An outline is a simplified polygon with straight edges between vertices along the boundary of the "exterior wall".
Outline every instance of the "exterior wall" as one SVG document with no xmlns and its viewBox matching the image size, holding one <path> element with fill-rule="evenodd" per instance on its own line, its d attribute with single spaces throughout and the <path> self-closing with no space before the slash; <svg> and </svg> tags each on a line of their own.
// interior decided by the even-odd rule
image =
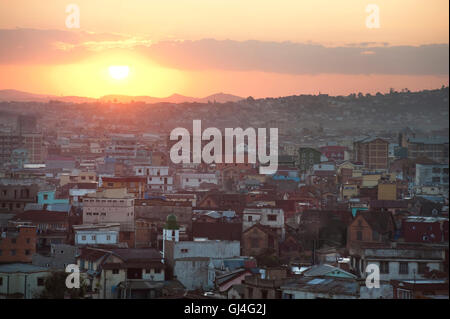
<svg viewBox="0 0 450 319">
<path fill-rule="evenodd" d="M 379 184 L 378 185 L 378 200 L 396 200 L 397 198 L 397 185 L 394 183 L 381 183 Z"/>
<path fill-rule="evenodd" d="M 168 249 L 173 250 L 173 259 L 186 258 L 202 257 L 213 258 L 228 258 L 240 256 L 240 241 L 181 241 L 179 242 L 166 242 L 166 250 Z"/>
<path fill-rule="evenodd" d="M 272 236 L 258 228 L 259 227 L 254 227 L 248 231 L 243 233 L 242 238 L 242 251 L 243 255 L 248 256 L 257 256 L 267 251 L 267 249 L 273 249 L 277 255 L 278 253 L 278 240 Z"/>
<path fill-rule="evenodd" d="M 276 229 L 277 233 L 283 240 L 285 235 L 285 230 L 284 226 L 285 222 L 284 217 L 284 213 L 283 209 L 275 208 L 246 208 L 243 213 L 243 231 L 244 231 L 256 224 L 259 223 L 262 225 L 270 227 Z M 272 221 L 271 216 L 273 216 L 273 220 Z"/>
<path fill-rule="evenodd" d="M 4 186 L 0 184 L 0 212 L 23 212 L 24 208 L 27 203 L 35 203 L 37 198 L 38 188 L 40 187 L 36 184 L 26 185 L 10 185 L 8 180 L 6 181 Z"/>
<path fill-rule="evenodd" d="M 179 185 L 181 189 L 194 188 L 198 188 L 203 183 L 218 184 L 218 178 L 216 174 L 180 174 L 179 177 Z"/>
<path fill-rule="evenodd" d="M 423 279 L 425 278 L 423 274 L 419 273 L 419 262 L 426 264 L 430 271 L 433 270 L 437 270 L 442 271 L 442 262 L 437 262 L 422 260 L 424 261 L 416 260 L 409 261 L 407 260 L 401 260 L 408 263 L 408 273 L 404 274 L 400 273 L 400 261 L 393 261 L 392 259 L 387 261 L 389 264 L 389 273 L 382 273 L 380 268 L 380 281 L 388 282 L 391 280 L 396 280 L 419 279 Z M 380 267 L 380 261 L 367 259 L 365 261 L 365 265 L 371 264 L 375 264 Z M 367 274 L 363 273 L 361 277 L 365 278 Z"/>
<path fill-rule="evenodd" d="M 0 263 L 6 263 L 19 262 L 28 263 L 32 261 L 32 257 L 36 252 L 36 242 L 37 238 L 36 231 L 36 227 L 19 227 L 18 232 L 9 233 L 11 236 L 6 235 L 6 238 L 0 237 Z"/>
<path fill-rule="evenodd" d="M 94 245 L 113 245 L 118 243 L 119 231 L 109 231 L 93 230 L 91 231 L 75 231 L 75 245 L 87 245 L 89 244 Z"/>
<path fill-rule="evenodd" d="M 104 198 L 92 198 L 86 197 L 83 201 L 83 223 L 87 224 L 108 223 L 115 223 L 113 222 L 128 224 L 133 224 L 134 220 L 134 199 L 127 198 L 125 199 L 116 198 L 118 199 Z"/>
<path fill-rule="evenodd" d="M 420 164 L 416 164 L 416 169 L 415 182 L 416 186 L 429 185 L 440 185 L 438 184 L 449 185 L 449 168 L 448 164 L 444 165 L 439 165 L 435 164 L 431 165 Z"/>
<path fill-rule="evenodd" d="M 38 198 L 38 203 L 41 204 L 67 204 L 69 203 L 69 199 L 59 199 L 55 198 L 55 190 L 51 190 L 49 191 L 42 191 L 38 192 L 37 196 Z"/>
<path fill-rule="evenodd" d="M 173 272 L 177 279 L 189 290 L 202 289 L 206 289 L 208 286 L 208 269 L 209 259 L 206 258 L 205 260 L 179 260 L 175 261 Z"/>
<path fill-rule="evenodd" d="M 299 148 L 299 168 L 302 173 L 306 172 L 307 171 L 315 164 L 321 163 L 320 162 L 320 161 L 322 153 L 319 151 L 315 149 L 311 148 Z"/>
<path fill-rule="evenodd" d="M 50 271 L 38 271 L 40 272 L 24 273 L 4 273 L 0 272 L 0 277 L 3 283 L 0 287 L 0 295 L 5 295 L 22 294 L 24 299 L 31 299 L 36 298 L 36 296 L 44 290 L 44 286 L 42 282 L 38 283 L 38 279 L 43 279 L 44 281 L 46 277 L 50 275 Z"/>
</svg>

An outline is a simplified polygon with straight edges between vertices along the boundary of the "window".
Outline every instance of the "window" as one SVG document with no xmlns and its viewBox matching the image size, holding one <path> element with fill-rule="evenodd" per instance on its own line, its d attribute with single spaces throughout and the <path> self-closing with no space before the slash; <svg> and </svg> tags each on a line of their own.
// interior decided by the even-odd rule
<svg viewBox="0 0 450 319">
<path fill-rule="evenodd" d="M 44 194 L 43 197 L 44 200 L 48 200 L 48 194 Z"/>
<path fill-rule="evenodd" d="M 0 256 L 2 256 L 2 250 L 0 248 Z"/>
<path fill-rule="evenodd" d="M 251 248 L 258 248 L 259 246 L 259 240 L 256 238 L 251 238 L 250 240 Z"/>
<path fill-rule="evenodd" d="M 389 262 L 385 261 L 381 261 L 383 262 L 380 262 L 380 273 L 383 274 L 389 274 Z"/>
<path fill-rule="evenodd" d="M 83 241 L 87 240 L 86 239 L 86 236 L 82 235 L 84 236 L 81 236 Z"/>
<path fill-rule="evenodd" d="M 113 269 L 112 272 L 114 274 L 119 274 L 119 269 Z"/>
<path fill-rule="evenodd" d="M 161 273 L 161 269 L 160 268 L 156 268 L 155 270 L 154 268 L 154 272 L 157 274 L 160 274 Z"/>
<path fill-rule="evenodd" d="M 152 273 L 151 272 L 151 270 L 149 269 L 145 269 L 145 273 L 148 274 Z"/>
<path fill-rule="evenodd" d="M 16 250 L 14 249 L 10 251 L 10 255 L 13 256 L 17 255 L 16 254 Z"/>
<path fill-rule="evenodd" d="M 111 240 L 111 236 L 109 235 L 107 235 L 106 238 L 108 241 Z"/>
<path fill-rule="evenodd" d="M 3 284 L 3 277 L 0 277 L 0 286 L 4 285 Z"/>
<path fill-rule="evenodd" d="M 408 264 L 407 262 L 400 262 L 399 269 L 399 274 L 407 274 L 409 273 Z"/>
<path fill-rule="evenodd" d="M 254 216 L 248 216 L 247 219 L 248 222 L 250 222 L 254 219 L 252 217 Z"/>
<path fill-rule="evenodd" d="M 397 289 L 397 298 L 400 299 L 412 299 L 412 295 L 411 291 L 402 289 Z"/>
<path fill-rule="evenodd" d="M 419 262 L 418 265 L 418 274 L 424 274 L 426 272 L 427 268 L 427 263 L 423 262 Z"/>
<path fill-rule="evenodd" d="M 11 241 L 12 244 L 16 244 L 16 238 L 12 238 Z"/>
<path fill-rule="evenodd" d="M 277 215 L 271 214 L 272 215 L 268 215 L 268 220 L 271 221 L 276 221 L 277 219 Z"/>
<path fill-rule="evenodd" d="M 188 251 L 188 249 L 181 249 L 181 253 L 187 253 Z"/>
<path fill-rule="evenodd" d="M 26 249 L 28 250 L 25 250 L 25 255 L 30 255 L 30 250 Z"/>
<path fill-rule="evenodd" d="M 45 281 L 44 278 L 40 277 L 41 278 L 37 278 L 37 285 L 40 286 L 44 286 Z"/>
<path fill-rule="evenodd" d="M 361 231 L 357 231 L 356 236 L 357 234 L 357 239 L 358 241 L 362 241 L 363 235 L 362 237 L 362 232 Z"/>
<path fill-rule="evenodd" d="M 30 238 L 27 238 L 26 241 L 27 244 L 31 243 L 30 242 Z"/>
</svg>

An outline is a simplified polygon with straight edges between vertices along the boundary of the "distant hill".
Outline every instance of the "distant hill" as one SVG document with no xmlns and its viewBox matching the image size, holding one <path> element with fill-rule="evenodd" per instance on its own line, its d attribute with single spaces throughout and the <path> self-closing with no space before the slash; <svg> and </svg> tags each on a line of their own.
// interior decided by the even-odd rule
<svg viewBox="0 0 450 319">
<path fill-rule="evenodd" d="M 97 99 L 85 97 L 73 96 L 61 96 L 36 94 L 15 90 L 0 90 L 0 101 L 19 101 L 42 102 L 47 102 L 51 100 L 57 100 L 62 102 L 75 103 L 86 103 L 98 101 L 107 102 L 127 103 L 131 102 L 160 103 L 164 102 L 173 103 L 195 102 L 204 103 L 213 102 L 215 101 L 219 103 L 230 102 L 234 102 L 244 99 L 242 98 L 231 94 L 219 93 L 202 98 L 189 97 L 177 94 L 174 94 L 165 98 L 160 98 L 148 96 L 138 96 L 116 95 L 107 95 Z"/>
</svg>

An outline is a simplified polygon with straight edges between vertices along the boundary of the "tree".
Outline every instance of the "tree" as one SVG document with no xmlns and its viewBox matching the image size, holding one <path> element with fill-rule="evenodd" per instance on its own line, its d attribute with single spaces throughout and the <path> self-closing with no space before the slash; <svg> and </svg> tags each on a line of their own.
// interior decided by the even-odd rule
<svg viewBox="0 0 450 319">
<path fill-rule="evenodd" d="M 41 294 L 37 297 L 43 299 L 64 299 L 67 294 L 71 299 L 78 299 L 83 298 L 85 294 L 87 289 L 87 285 L 82 281 L 79 288 L 70 289 L 66 287 L 66 280 L 68 273 L 61 271 L 54 272 L 46 278 L 44 286 L 45 287 Z"/>
</svg>

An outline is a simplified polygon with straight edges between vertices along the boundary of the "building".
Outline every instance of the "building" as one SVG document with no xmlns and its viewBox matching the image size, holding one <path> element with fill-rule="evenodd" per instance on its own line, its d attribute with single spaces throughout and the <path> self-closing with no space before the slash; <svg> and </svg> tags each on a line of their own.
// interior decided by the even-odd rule
<svg viewBox="0 0 450 319">
<path fill-rule="evenodd" d="M 165 265 L 161 262 L 162 258 L 160 253 L 155 249 L 150 248 L 144 249 L 131 249 L 119 248 L 110 250 L 89 247 L 81 248 L 81 252 L 77 259 L 77 263 L 83 276 L 87 282 L 89 293 L 94 299 L 141 298 L 147 298 L 156 297 L 152 291 L 152 286 L 156 283 L 161 282 L 165 280 Z"/>
<path fill-rule="evenodd" d="M 391 282 L 393 290 L 393 299 L 449 299 L 449 288 L 448 279 L 424 279 L 422 280 L 392 280 Z"/>
<path fill-rule="evenodd" d="M 354 151 L 355 161 L 364 163 L 364 167 L 370 169 L 388 169 L 388 148 L 389 142 L 383 139 L 375 137 L 368 137 L 354 142 Z"/>
<path fill-rule="evenodd" d="M 353 221 L 349 226 L 347 232 L 347 247 L 354 247 L 363 243 L 379 243 L 386 242 L 393 238 L 395 230 L 395 225 L 390 212 L 359 211 Z"/>
<path fill-rule="evenodd" d="M 146 193 L 147 189 L 147 178 L 139 176 L 134 176 L 130 177 L 99 177 L 99 185 L 101 190 L 110 189 L 116 189 L 125 188 L 129 194 L 133 194 L 135 198 L 144 198 L 144 194 Z"/>
<path fill-rule="evenodd" d="M 135 176 L 143 176 L 147 177 L 148 190 L 153 191 L 161 191 L 159 192 L 172 191 L 173 189 L 173 176 L 169 175 L 169 167 L 167 166 L 138 165 L 134 165 L 133 167 Z"/>
<path fill-rule="evenodd" d="M 243 231 L 242 236 L 242 251 L 243 255 L 248 256 L 273 255 L 278 256 L 279 252 L 279 245 L 278 236 L 276 232 L 271 228 L 267 226 L 264 226 L 258 223 Z"/>
<path fill-rule="evenodd" d="M 366 268 L 369 264 L 374 264 L 378 266 L 380 270 L 380 282 L 388 283 L 391 280 L 401 280 L 426 279 L 431 272 L 448 273 L 448 245 L 442 244 L 406 243 L 394 242 L 392 243 L 366 243 L 359 246 L 354 246 L 349 249 L 350 259 L 350 266 L 352 271 L 365 279 L 367 275 Z"/>
<path fill-rule="evenodd" d="M 78 253 L 78 248 L 75 246 L 64 244 L 52 244 L 51 247 L 50 253 L 45 255 L 39 254 L 34 254 L 32 257 L 32 264 L 36 266 L 44 267 L 53 270 L 65 271 L 66 267 L 70 264 L 76 264 L 76 256 Z"/>
<path fill-rule="evenodd" d="M 37 235 L 35 226 L 27 225 L 19 225 L 11 229 L 0 232 L 0 263 L 28 263 L 32 261 L 32 257 L 36 252 Z"/>
<path fill-rule="evenodd" d="M 256 224 L 260 224 L 264 226 L 270 227 L 274 231 L 279 239 L 284 240 L 285 234 L 285 226 L 284 213 L 283 209 L 274 207 L 263 207 L 259 208 L 245 208 L 243 215 L 243 232 L 244 232 L 251 227 Z"/>
<path fill-rule="evenodd" d="M 179 188 L 184 190 L 189 189 L 201 188 L 202 184 L 213 184 L 218 185 L 219 176 L 215 173 L 181 173 L 177 175 Z"/>
<path fill-rule="evenodd" d="M 448 164 L 416 164 L 415 177 L 415 186 L 434 185 L 446 185 L 448 188 L 449 182 L 449 168 Z"/>
<path fill-rule="evenodd" d="M 15 182 L 9 181 L 0 182 L 0 212 L 23 212 L 25 207 L 29 203 L 35 203 L 37 200 L 37 196 L 39 185 L 32 182 L 16 180 Z"/>
<path fill-rule="evenodd" d="M 405 242 L 414 242 L 433 243 L 437 243 L 448 242 L 448 235 L 449 229 L 448 222 L 448 218 L 437 217 L 415 216 L 409 216 L 402 220 L 402 234 Z"/>
<path fill-rule="evenodd" d="M 322 153 L 318 150 L 312 148 L 304 147 L 300 147 L 298 151 L 299 155 L 298 166 L 301 173 L 305 173 L 307 171 L 315 164 L 320 164 L 321 160 Z"/>
<path fill-rule="evenodd" d="M 126 189 L 122 188 L 116 188 L 112 189 L 107 189 L 86 195 L 83 199 L 83 224 L 116 223 L 120 223 L 121 225 L 134 226 L 134 196 L 128 193 Z"/>
<path fill-rule="evenodd" d="M 74 235 L 74 241 L 76 246 L 83 245 L 91 245 L 95 246 L 102 245 L 118 245 L 119 241 L 120 223 L 111 223 L 109 224 L 77 225 L 73 225 Z"/>
<path fill-rule="evenodd" d="M 448 137 L 437 137 L 433 138 L 409 138 L 407 141 L 408 154 L 408 158 L 413 160 L 426 157 L 438 163 L 448 163 L 449 159 L 449 141 Z"/>
<path fill-rule="evenodd" d="M 108 145 L 105 150 L 106 156 L 110 158 L 113 158 L 120 161 L 127 160 L 135 159 L 137 155 L 137 141 L 136 137 L 132 134 L 115 134 L 111 136 L 111 137 Z"/>
<path fill-rule="evenodd" d="M 173 278 L 181 282 L 187 290 L 204 289 L 212 288 L 214 284 L 213 279 L 209 274 L 209 266 L 212 259 L 225 259 L 240 256 L 240 241 L 220 241 L 216 240 L 188 241 L 172 241 L 166 240 L 164 246 L 164 256 L 165 264 L 170 267 Z"/>
<path fill-rule="evenodd" d="M 45 287 L 45 278 L 51 274 L 50 269 L 29 264 L 19 263 L 10 263 L 8 264 L 0 264 L 0 299 L 7 299 L 11 298 L 18 299 L 30 299 L 39 298 L 39 294 L 42 293 Z"/>
</svg>

